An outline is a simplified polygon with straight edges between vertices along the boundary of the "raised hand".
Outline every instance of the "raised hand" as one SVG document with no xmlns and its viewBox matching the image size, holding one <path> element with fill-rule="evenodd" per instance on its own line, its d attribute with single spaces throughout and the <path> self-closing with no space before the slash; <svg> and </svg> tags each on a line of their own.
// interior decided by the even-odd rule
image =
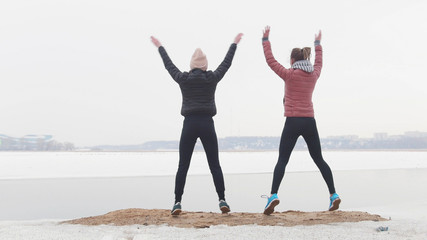
<svg viewBox="0 0 427 240">
<path fill-rule="evenodd" d="M 234 43 L 237 44 L 241 41 L 243 34 L 244 33 L 239 33 L 235 38 Z"/>
<path fill-rule="evenodd" d="M 268 38 L 269 36 L 270 30 L 270 26 L 266 26 L 264 30 L 263 31 L 263 38 Z"/>
<path fill-rule="evenodd" d="M 321 41 L 322 33 L 321 35 L 321 31 L 320 29 L 318 34 L 315 34 L 315 41 L 318 41 L 316 40 Z"/>
<path fill-rule="evenodd" d="M 162 46 L 162 45 L 158 39 L 157 39 L 153 36 L 151 36 L 151 40 L 154 45 L 158 48 L 161 46 Z"/>
</svg>

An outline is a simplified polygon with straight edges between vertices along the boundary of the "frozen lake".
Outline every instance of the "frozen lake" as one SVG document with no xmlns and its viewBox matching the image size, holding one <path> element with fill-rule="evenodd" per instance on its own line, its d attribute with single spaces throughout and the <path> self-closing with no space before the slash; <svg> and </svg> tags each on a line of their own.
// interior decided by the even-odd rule
<svg viewBox="0 0 427 240">
<path fill-rule="evenodd" d="M 127 208 L 154 208 L 169 209 L 173 202 L 174 177 L 178 162 L 178 152 L 77 152 L 63 153 L 45 152 L 1 152 L 0 157 L 0 190 L 2 194 L 0 201 L 0 220 L 67 219 L 102 214 L 115 210 Z M 341 210 L 370 210 L 374 213 L 418 216 L 426 206 L 427 192 L 423 185 L 427 180 L 427 152 L 344 152 L 326 151 L 323 156 L 332 168 L 337 191 L 343 199 Z M 272 173 L 277 157 L 277 152 L 220 152 L 220 158 L 225 175 L 226 189 L 226 197 L 233 211 L 256 212 L 262 211 L 266 200 L 259 197 L 270 192 Z M 327 208 L 329 195 L 325 183 L 308 153 L 296 151 L 292 156 L 279 192 L 282 203 L 278 210 L 322 211 Z M 193 157 L 183 199 L 183 208 L 188 211 L 218 211 L 217 198 L 209 171 L 204 152 L 196 152 Z M 399 209 L 403 211 L 395 213 Z"/>
<path fill-rule="evenodd" d="M 176 174 L 178 162 L 178 152 L 0 152 L 0 179 L 64 178 L 85 177 L 118 177 L 141 176 L 167 176 Z M 333 171 L 342 170 L 394 169 L 406 169 L 427 168 L 427 152 L 417 151 L 326 151 L 322 154 Z M 272 173 L 278 156 L 278 151 L 268 151 L 266 152 L 220 152 L 220 160 L 224 174 L 257 173 Z M 311 159 L 307 151 L 293 151 L 286 172 L 318 171 L 317 168 Z M 194 152 L 188 175 L 202 175 L 209 174 L 208 164 L 204 152 Z"/>
</svg>

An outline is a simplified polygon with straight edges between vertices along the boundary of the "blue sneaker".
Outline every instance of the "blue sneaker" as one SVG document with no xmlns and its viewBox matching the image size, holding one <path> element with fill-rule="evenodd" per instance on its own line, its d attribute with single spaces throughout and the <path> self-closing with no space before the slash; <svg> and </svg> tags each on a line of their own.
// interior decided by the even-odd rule
<svg viewBox="0 0 427 240">
<path fill-rule="evenodd" d="M 340 199 L 338 194 L 334 193 L 330 198 L 330 200 L 329 211 L 333 211 L 338 209 L 339 207 L 339 205 L 341 201 L 341 199 Z"/>
<path fill-rule="evenodd" d="M 278 198 L 277 194 L 273 194 L 269 197 L 265 195 L 264 195 L 261 197 L 268 198 L 268 201 L 266 206 L 264 210 L 264 214 L 267 215 L 273 214 L 275 206 L 277 206 L 280 202 L 279 198 Z"/>
<path fill-rule="evenodd" d="M 220 200 L 219 204 L 220 210 L 221 210 L 223 214 L 230 212 L 230 208 L 228 204 L 227 204 L 225 200 Z"/>
<path fill-rule="evenodd" d="M 181 204 L 182 203 L 178 202 L 173 206 L 173 209 L 171 211 L 171 215 L 176 216 L 180 214 L 182 210 L 181 209 Z"/>
</svg>

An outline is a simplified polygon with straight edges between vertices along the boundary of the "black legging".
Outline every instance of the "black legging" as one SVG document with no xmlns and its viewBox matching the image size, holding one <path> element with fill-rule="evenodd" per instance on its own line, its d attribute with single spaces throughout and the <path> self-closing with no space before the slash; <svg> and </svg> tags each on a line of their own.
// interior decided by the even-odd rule
<svg viewBox="0 0 427 240">
<path fill-rule="evenodd" d="M 306 142 L 311 156 L 321 173 L 328 187 L 330 194 L 335 193 L 333 178 L 331 170 L 327 163 L 323 159 L 321 151 L 321 147 L 318 133 L 315 119 L 311 117 L 287 117 L 281 138 L 279 150 L 279 156 L 278 161 L 275 167 L 274 172 L 271 194 L 277 193 L 285 172 L 285 169 L 290 157 L 292 151 L 296 143 L 299 136 L 302 136 Z"/>
<path fill-rule="evenodd" d="M 187 116 L 184 121 L 181 136 L 179 148 L 179 167 L 176 175 L 175 188 L 175 202 L 181 202 L 182 195 L 183 195 L 186 178 L 195 144 L 196 144 L 197 138 L 200 138 L 204 148 L 217 193 L 220 200 L 225 200 L 224 193 L 225 189 L 224 184 L 224 180 L 222 170 L 219 162 L 217 137 L 214 126 L 214 122 L 211 116 L 196 115 L 194 116 Z"/>
</svg>

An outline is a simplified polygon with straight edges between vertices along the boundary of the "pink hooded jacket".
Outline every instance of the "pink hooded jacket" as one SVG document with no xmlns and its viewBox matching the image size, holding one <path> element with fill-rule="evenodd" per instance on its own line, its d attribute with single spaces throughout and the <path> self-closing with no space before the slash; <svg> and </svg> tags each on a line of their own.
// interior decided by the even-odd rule
<svg viewBox="0 0 427 240">
<path fill-rule="evenodd" d="M 314 72 L 306 72 L 300 69 L 287 69 L 280 64 L 273 56 L 271 48 L 271 44 L 269 40 L 265 40 L 263 43 L 264 54 L 268 65 L 275 73 L 285 81 L 285 95 L 284 97 L 285 117 L 314 117 L 314 112 L 312 100 L 312 96 L 317 80 L 320 76 L 322 65 L 322 46 L 320 45 L 315 46 L 315 57 Z"/>
</svg>

